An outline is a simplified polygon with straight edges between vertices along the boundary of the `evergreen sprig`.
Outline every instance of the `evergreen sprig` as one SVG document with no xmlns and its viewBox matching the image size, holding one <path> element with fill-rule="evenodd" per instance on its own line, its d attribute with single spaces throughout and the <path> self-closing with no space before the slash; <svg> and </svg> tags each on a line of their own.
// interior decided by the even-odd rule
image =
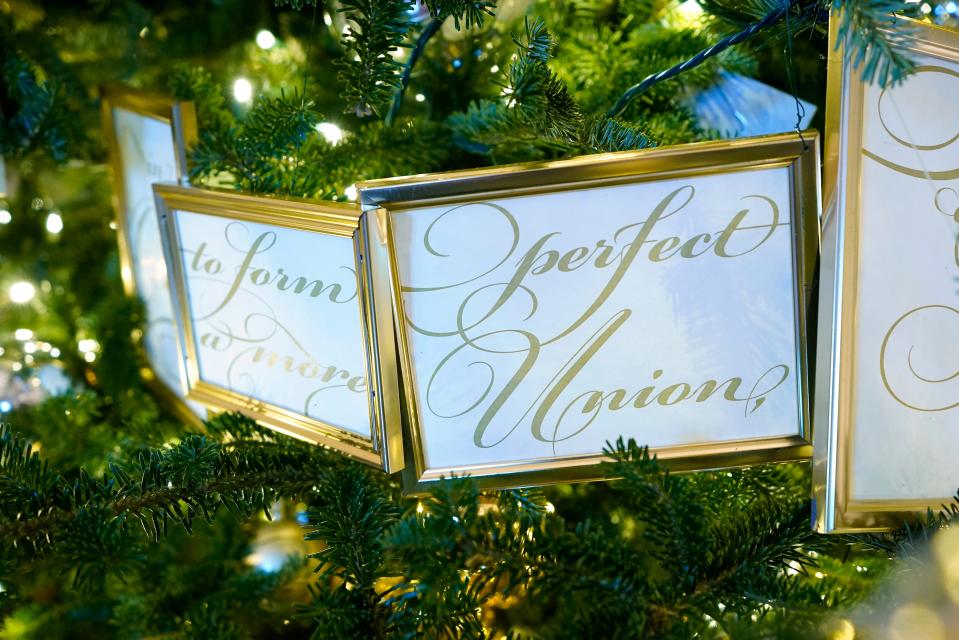
<svg viewBox="0 0 959 640">
<path fill-rule="evenodd" d="M 340 11 L 346 14 L 348 25 L 342 44 L 348 53 L 348 58 L 337 62 L 342 67 L 338 78 L 346 85 L 342 96 L 346 103 L 345 112 L 354 114 L 359 117 L 378 116 L 401 85 L 402 64 L 393 58 L 400 48 L 406 46 L 405 39 L 411 27 L 410 11 L 415 4 L 410 0 L 342 0 Z"/>
<path fill-rule="evenodd" d="M 244 119 L 239 123 L 203 99 L 207 94 L 197 86 L 181 84 L 179 95 L 199 98 L 201 122 L 210 122 L 213 126 L 203 129 L 191 156 L 191 177 L 197 179 L 210 178 L 224 173 L 231 177 L 236 188 L 255 193 L 281 193 L 291 195 L 310 195 L 315 188 L 306 178 L 309 174 L 299 170 L 303 162 L 299 151 L 316 133 L 315 126 L 321 117 L 314 109 L 313 103 L 294 91 L 292 95 L 266 96 L 258 98 Z"/>
<path fill-rule="evenodd" d="M 493 11 L 496 6 L 496 0 L 425 0 L 425 4 L 430 14 L 434 19 L 442 21 L 449 17 L 453 17 L 455 29 L 459 30 L 463 25 L 466 29 L 482 26 L 486 17 L 493 15 Z"/>
<path fill-rule="evenodd" d="M 243 520 L 258 512 L 269 513 L 269 507 L 282 497 L 307 495 L 316 490 L 318 480 L 328 470 L 341 468 L 345 462 L 321 449 L 267 432 L 239 415 L 225 414 L 208 422 L 209 430 L 225 441 L 215 441 L 208 435 L 193 434 L 168 447 L 140 452 L 127 464 L 114 463 L 101 477 L 93 477 L 82 470 L 71 480 L 53 471 L 37 452 L 7 425 L 0 426 L 0 537 L 16 547 L 41 555 L 71 540 L 94 539 L 117 535 L 116 528 L 124 529 L 126 523 L 138 523 L 149 540 L 156 542 L 166 536 L 171 522 L 191 533 L 197 518 L 209 524 L 222 509 Z"/>
<path fill-rule="evenodd" d="M 524 37 L 514 39 L 518 55 L 506 70 L 502 98 L 498 100 L 484 100 L 472 103 L 466 112 L 452 115 L 448 120 L 456 141 L 465 149 L 478 153 L 488 153 L 496 159 L 521 154 L 525 156 L 573 154 L 640 149 L 655 145 L 642 126 L 603 116 L 588 116 L 584 114 L 566 85 L 549 67 L 556 43 L 542 20 L 526 20 Z"/>
<path fill-rule="evenodd" d="M 865 82 L 876 82 L 882 87 L 897 83 L 914 68 L 915 63 L 903 49 L 903 38 L 914 29 L 904 21 L 896 19 L 895 15 L 914 15 L 917 5 L 897 0 L 833 0 L 833 9 L 838 12 L 840 23 L 835 47 L 844 42 L 846 59 L 850 61 L 854 69 L 860 69 Z"/>
<path fill-rule="evenodd" d="M 56 79 L 40 79 L 41 72 L 26 59 L 14 52 L 3 60 L 3 79 L 6 86 L 6 95 L 0 104 L 4 107 L 0 110 L 0 155 L 22 155 L 38 148 L 44 148 L 58 162 L 66 159 L 70 142 L 77 139 L 78 134 L 71 122 L 71 110 L 62 86 Z"/>
</svg>

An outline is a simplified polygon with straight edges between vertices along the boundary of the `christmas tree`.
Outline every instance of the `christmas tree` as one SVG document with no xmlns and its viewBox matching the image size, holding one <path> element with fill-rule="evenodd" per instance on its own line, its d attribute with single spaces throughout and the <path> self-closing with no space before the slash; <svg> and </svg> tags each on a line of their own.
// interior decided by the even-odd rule
<svg viewBox="0 0 959 640">
<path fill-rule="evenodd" d="M 5 167 L 0 225 L 0 607 L 3 638 L 487 637 L 534 638 L 854 638 L 906 630 L 915 637 L 947 637 L 934 609 L 903 609 L 897 574 L 938 585 L 937 566 L 922 562 L 931 537 L 936 559 L 956 557 L 959 543 L 948 529 L 959 508 L 947 507 L 890 534 L 826 536 L 811 532 L 809 462 L 675 475 L 633 440 L 608 444 L 607 482 L 481 492 L 467 476 L 438 483 L 428 496 L 405 497 L 396 479 L 323 448 L 277 434 L 236 413 L 219 414 L 198 427 L 183 424 L 140 378 L 143 308 L 122 286 L 97 87 L 115 81 L 196 102 L 200 136 L 190 153 L 190 181 L 257 193 L 349 202 L 360 180 L 709 140 L 728 134 L 703 119 L 701 107 L 724 77 L 754 78 L 794 97 L 779 132 L 799 127 L 805 104 L 818 107 L 812 125 L 822 129 L 828 15 L 837 9 L 848 51 L 873 83 L 894 84 L 915 64 L 883 28 L 893 13 L 954 22 L 955 4 L 904 3 L 894 0 L 574 0 L 339 0 L 227 0 L 199 1 L 0 1 L 0 151 Z M 955 616 L 957 573 L 943 560 L 943 581 Z"/>
</svg>

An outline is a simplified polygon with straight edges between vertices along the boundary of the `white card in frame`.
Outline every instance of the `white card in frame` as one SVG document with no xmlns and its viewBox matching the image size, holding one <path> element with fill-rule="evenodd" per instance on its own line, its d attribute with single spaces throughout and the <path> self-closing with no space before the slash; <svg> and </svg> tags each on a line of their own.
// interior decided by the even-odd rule
<svg viewBox="0 0 959 640">
<path fill-rule="evenodd" d="M 156 184 L 155 191 L 177 314 L 189 397 L 218 410 L 237 410 L 276 430 L 333 448 L 361 461 L 393 471 L 402 466 L 400 446 L 391 444 L 384 427 L 397 409 L 396 371 L 382 371 L 376 361 L 368 358 L 367 338 L 375 332 L 366 326 L 373 312 L 365 306 L 366 269 L 355 251 L 360 213 L 358 205 L 249 195 L 238 192 Z"/>
<path fill-rule="evenodd" d="M 146 366 L 141 369 L 144 377 L 180 419 L 196 425 L 206 416 L 206 407 L 185 399 L 185 383 L 177 349 L 175 319 L 152 190 L 153 182 L 186 180 L 186 148 L 196 140 L 197 130 L 193 104 L 121 86 L 109 86 L 101 89 L 101 110 L 114 180 L 114 196 L 122 280 L 127 294 L 141 298 L 145 314 L 141 346 Z"/>
<path fill-rule="evenodd" d="M 894 527 L 928 509 L 938 510 L 959 489 L 959 469 L 950 453 L 959 445 L 959 180 L 959 130 L 955 111 L 959 100 L 959 33 L 901 18 L 893 25 L 917 67 L 901 84 L 886 88 L 864 82 L 860 74 L 844 62 L 842 48 L 831 54 L 828 73 L 825 212 L 823 234 L 815 406 L 814 525 L 821 532 L 870 531 Z M 831 41 L 838 37 L 833 19 Z"/>
<path fill-rule="evenodd" d="M 570 160 L 367 182 L 359 187 L 365 214 L 373 296 L 391 294 L 398 351 L 384 325 L 377 344 L 382 365 L 397 357 L 404 391 L 405 487 L 415 493 L 443 476 L 470 474 L 484 487 L 504 487 L 599 478 L 604 445 L 622 436 L 647 445 L 673 469 L 688 470 L 808 458 L 811 454 L 806 381 L 805 324 L 812 273 L 818 249 L 819 180 L 818 135 L 809 132 L 577 158 Z"/>
</svg>

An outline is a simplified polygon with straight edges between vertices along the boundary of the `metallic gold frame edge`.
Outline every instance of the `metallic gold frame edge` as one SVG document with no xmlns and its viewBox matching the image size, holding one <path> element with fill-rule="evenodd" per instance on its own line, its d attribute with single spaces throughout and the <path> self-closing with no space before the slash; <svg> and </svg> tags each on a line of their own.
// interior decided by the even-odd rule
<svg viewBox="0 0 959 640">
<path fill-rule="evenodd" d="M 379 349 L 397 349 L 403 393 L 403 441 L 407 456 L 402 481 L 406 492 L 422 493 L 443 474 L 504 469 L 475 477 L 481 488 L 499 488 L 600 479 L 599 463 L 607 459 L 600 454 L 522 462 L 519 466 L 502 463 L 430 470 L 426 468 L 417 412 L 418 407 L 412 385 L 412 362 L 405 330 L 399 319 L 404 318 L 389 211 L 489 197 L 515 195 L 652 181 L 676 176 L 711 175 L 743 170 L 790 166 L 791 219 L 793 223 L 793 250 L 796 296 L 794 307 L 797 331 L 797 382 L 800 401 L 800 435 L 665 447 L 653 451 L 674 470 L 688 471 L 769 462 L 802 460 L 811 458 L 811 394 L 808 377 L 810 366 L 806 345 L 807 323 L 814 321 L 809 308 L 819 236 L 819 207 L 821 199 L 818 132 L 808 131 L 803 134 L 783 134 L 753 138 L 681 145 L 659 149 L 585 156 L 569 160 L 516 164 L 485 169 L 369 181 L 358 185 L 369 235 L 390 246 L 371 263 L 371 269 L 390 282 L 394 325 L 390 336 L 380 335 Z"/>
<path fill-rule="evenodd" d="M 178 101 L 171 98 L 120 85 L 107 85 L 100 88 L 101 108 L 101 120 L 108 147 L 109 167 L 113 180 L 112 198 L 117 226 L 118 250 L 122 281 L 126 295 L 138 298 L 132 255 L 126 235 L 126 197 L 124 185 L 124 174 L 112 110 L 118 108 L 169 123 L 173 134 L 177 179 L 185 182 L 188 176 L 186 149 L 196 142 L 198 136 L 195 109 L 192 102 Z M 155 367 L 141 340 L 136 350 L 152 376 L 144 379 L 145 384 L 169 407 L 174 416 L 191 426 L 197 427 L 202 425 L 202 421 L 175 390 L 171 389 L 157 376 Z M 184 372 L 180 369 L 181 383 L 185 385 Z"/>
<path fill-rule="evenodd" d="M 847 92 L 847 80 L 859 77 L 844 64 L 845 45 L 841 42 L 829 54 L 827 77 L 824 210 L 817 353 L 817 374 L 814 411 L 813 528 L 822 533 L 886 531 L 929 509 L 937 510 L 953 498 L 862 500 L 849 500 L 852 431 L 852 383 L 854 378 L 855 324 L 857 300 L 858 232 L 861 162 L 858 152 L 849 155 L 851 140 L 861 149 L 863 94 L 862 83 L 855 79 Z M 933 24 L 899 17 L 896 22 L 910 25 L 914 32 L 904 35 L 909 51 L 959 61 L 959 33 Z M 838 21 L 834 15 L 830 18 L 829 42 L 838 42 Z M 859 112 L 847 130 L 842 127 L 843 113 Z M 852 189 L 847 189 L 849 175 L 855 176 L 857 183 Z"/>
<path fill-rule="evenodd" d="M 231 220 L 241 220 L 301 231 L 348 238 L 353 243 L 357 280 L 358 317 L 364 337 L 369 335 L 365 290 L 367 286 L 357 248 L 357 235 L 361 213 L 357 205 L 252 195 L 228 190 L 188 187 L 171 184 L 154 184 L 154 190 L 177 319 L 178 337 L 187 377 L 188 396 L 219 410 L 238 411 L 280 432 L 337 450 L 373 466 L 392 468 L 388 438 L 386 434 L 386 416 L 382 404 L 382 397 L 393 395 L 382 384 L 379 367 L 372 360 L 368 342 L 364 339 L 364 355 L 368 381 L 371 437 L 368 439 L 335 425 L 230 390 L 200 379 L 192 324 L 190 320 L 185 276 L 179 255 L 181 244 L 174 211 L 181 210 L 215 216 Z"/>
</svg>

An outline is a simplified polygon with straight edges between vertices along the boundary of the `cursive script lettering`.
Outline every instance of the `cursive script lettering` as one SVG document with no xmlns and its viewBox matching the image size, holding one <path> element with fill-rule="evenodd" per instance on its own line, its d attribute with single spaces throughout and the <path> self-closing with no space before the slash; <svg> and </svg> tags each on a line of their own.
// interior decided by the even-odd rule
<svg viewBox="0 0 959 640">
<path fill-rule="evenodd" d="M 900 404 L 914 410 L 926 412 L 938 412 L 950 410 L 959 406 L 959 365 L 954 372 L 948 372 L 943 375 L 920 372 L 915 362 L 915 346 L 907 335 L 901 336 L 907 321 L 929 322 L 933 315 L 945 313 L 956 322 L 956 330 L 951 333 L 956 336 L 959 331 L 959 309 L 945 305 L 926 305 L 907 311 L 893 323 L 883 339 L 879 357 L 880 372 L 883 384 L 889 394 Z M 920 406 L 920 400 L 907 399 L 907 392 L 899 386 L 919 387 L 919 392 L 912 388 L 912 395 L 917 395 L 927 402 Z M 899 344 L 899 349 L 894 353 L 890 351 L 892 344 Z M 914 383 L 907 386 L 903 378 Z"/>
<path fill-rule="evenodd" d="M 225 230 L 227 244 L 241 254 L 241 259 L 223 297 L 213 309 L 198 320 L 213 316 L 224 309 L 236 295 L 243 285 L 271 286 L 281 291 L 290 292 L 295 295 L 305 293 L 312 298 L 318 298 L 325 295 L 325 299 L 336 304 L 345 304 L 355 299 L 357 294 L 356 273 L 351 267 L 343 266 L 339 267 L 350 275 L 348 287 L 336 282 L 325 282 L 319 278 L 311 280 L 303 276 L 292 277 L 279 267 L 275 271 L 254 265 L 254 260 L 258 255 L 266 253 L 276 245 L 277 237 L 273 231 L 261 233 L 248 246 L 244 246 L 234 237 L 246 230 L 242 223 L 230 223 Z M 207 254 L 207 243 L 203 242 L 197 247 L 189 264 L 193 271 L 213 275 L 223 273 L 223 261 Z"/>
<path fill-rule="evenodd" d="M 526 247 L 513 214 L 502 205 L 490 205 L 509 222 L 508 253 L 482 275 L 490 277 L 479 283 L 479 276 L 427 287 L 403 287 L 406 295 L 434 296 L 441 291 L 452 297 L 451 315 L 428 316 L 428 322 L 446 321 L 455 326 L 434 329 L 406 320 L 413 332 L 432 338 L 455 338 L 455 342 L 429 371 L 423 400 L 432 416 L 449 419 L 471 417 L 474 446 L 485 450 L 499 445 L 524 424 L 534 439 L 553 446 L 582 434 L 604 414 L 633 409 L 715 401 L 742 404 L 744 418 L 762 408 L 767 398 L 785 383 L 792 372 L 786 364 L 775 364 L 747 383 L 744 375 L 705 379 L 697 384 L 677 380 L 668 385 L 659 382 L 665 368 L 654 368 L 653 383 L 629 393 L 626 388 L 581 390 L 590 379 L 589 368 L 600 368 L 611 356 L 609 343 L 636 313 L 634 308 L 615 311 L 590 334 L 571 343 L 573 333 L 595 321 L 632 269 L 643 263 L 655 266 L 667 261 L 696 260 L 708 254 L 723 261 L 743 258 L 766 244 L 780 228 L 791 224 L 782 218 L 776 201 L 764 195 L 746 195 L 720 228 L 683 237 L 659 233 L 665 221 L 689 211 L 697 190 L 690 184 L 675 188 L 655 204 L 645 218 L 619 227 L 610 237 L 571 247 L 560 247 L 563 235 L 559 230 L 538 234 Z M 525 323 L 536 317 L 541 305 L 537 291 L 542 277 L 571 273 L 588 268 L 604 274 L 596 280 L 597 291 L 573 308 L 571 318 L 545 335 L 509 324 L 517 311 L 514 299 L 521 296 L 529 311 L 518 320 Z M 434 249 L 429 236 L 434 226 L 464 205 L 443 212 L 430 223 L 422 240 L 427 254 L 440 258 L 447 257 Z M 460 386 L 464 389 L 451 399 L 448 389 Z M 507 277 L 490 284 L 503 267 Z M 551 374 L 543 385 L 545 367 L 551 367 Z"/>
</svg>

